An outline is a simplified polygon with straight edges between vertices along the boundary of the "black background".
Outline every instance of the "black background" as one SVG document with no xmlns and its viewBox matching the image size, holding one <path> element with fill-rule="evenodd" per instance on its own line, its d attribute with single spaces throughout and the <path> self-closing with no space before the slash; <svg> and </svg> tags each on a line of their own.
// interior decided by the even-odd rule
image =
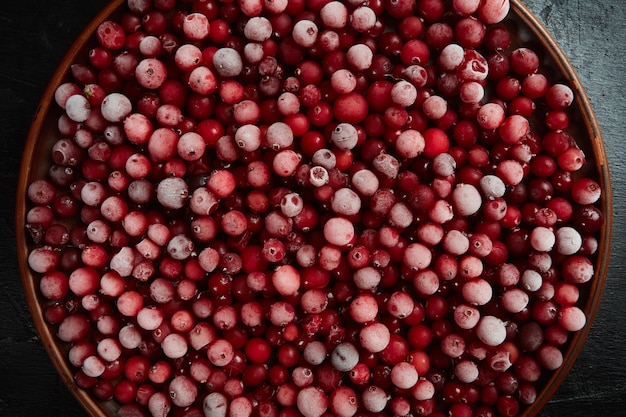
<svg viewBox="0 0 626 417">
<path fill-rule="evenodd" d="M 62 383 L 39 340 L 24 298 L 16 260 L 14 221 L 15 190 L 23 145 L 33 113 L 46 85 L 64 54 L 80 31 L 105 4 L 105 0 L 9 0 L 0 5 L 0 416 L 14 416 L 83 417 L 87 415 Z M 527 0 L 526 4 L 543 22 L 558 41 L 576 69 L 595 109 L 606 145 L 612 177 L 614 200 L 614 239 L 612 259 L 603 300 L 585 346 L 570 374 L 540 416 L 626 416 L 626 338 L 624 331 L 626 316 L 626 279 L 624 270 L 626 246 L 626 218 L 624 214 L 626 170 L 624 165 L 626 108 L 624 65 L 626 61 L 626 22 L 621 2 L 574 0 Z"/>
</svg>

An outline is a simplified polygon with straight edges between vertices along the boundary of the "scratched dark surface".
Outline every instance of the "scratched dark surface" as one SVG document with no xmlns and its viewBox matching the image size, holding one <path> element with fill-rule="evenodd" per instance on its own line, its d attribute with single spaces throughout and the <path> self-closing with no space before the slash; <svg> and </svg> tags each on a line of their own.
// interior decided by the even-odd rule
<svg viewBox="0 0 626 417">
<path fill-rule="evenodd" d="M 39 340 L 23 295 L 16 259 L 14 221 L 15 190 L 23 143 L 34 109 L 49 79 L 74 38 L 106 2 L 102 0 L 8 0 L 0 8 L 0 267 L 0 417 L 38 416 L 57 417 L 85 417 L 86 413 L 63 385 Z M 606 145 L 612 176 L 614 200 L 614 239 L 612 260 L 603 300 L 586 344 L 573 369 L 542 413 L 541 417 L 626 416 L 626 270 L 626 216 L 624 212 L 626 172 L 625 162 L 626 78 L 624 74 L 626 61 L 626 21 L 621 3 L 609 0 L 527 0 L 526 3 L 547 27 L 558 41 L 576 69 L 595 109 Z"/>
</svg>

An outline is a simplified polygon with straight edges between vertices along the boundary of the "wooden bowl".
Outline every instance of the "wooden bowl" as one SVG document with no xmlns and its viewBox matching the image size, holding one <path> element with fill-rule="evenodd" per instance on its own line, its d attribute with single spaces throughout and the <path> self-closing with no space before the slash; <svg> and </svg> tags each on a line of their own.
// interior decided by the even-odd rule
<svg viewBox="0 0 626 417">
<path fill-rule="evenodd" d="M 543 52 L 541 70 L 554 82 L 559 81 L 568 84 L 575 94 L 574 111 L 576 115 L 570 118 L 570 130 L 587 157 L 587 163 L 583 173 L 599 182 L 602 188 L 602 197 L 598 205 L 604 216 L 604 223 L 598 235 L 599 248 L 594 258 L 595 275 L 591 284 L 581 287 L 581 302 L 587 317 L 587 325 L 569 339 L 564 354 L 564 364 L 546 378 L 535 402 L 521 411 L 520 416 L 529 417 L 537 415 L 565 378 L 576 360 L 584 344 L 601 301 L 610 259 L 612 224 L 612 192 L 605 148 L 594 112 L 581 82 L 572 66 L 556 41 L 539 20 L 520 0 L 511 0 L 511 14 L 503 23 L 510 28 L 514 37 L 512 47 L 530 45 L 537 51 Z M 26 193 L 28 186 L 33 180 L 44 177 L 51 164 L 49 157 L 51 147 L 59 137 L 56 121 L 61 114 L 53 99 L 56 87 L 69 79 L 70 65 L 76 62 L 85 62 L 87 52 L 95 43 L 94 33 L 101 22 L 116 17 L 125 5 L 126 0 L 113 0 L 93 19 L 77 38 L 61 62 L 44 92 L 33 119 L 25 145 L 17 191 L 16 228 L 19 264 L 24 289 L 34 322 L 42 342 L 59 374 L 81 405 L 94 417 L 109 417 L 115 415 L 120 405 L 112 401 L 99 401 L 87 391 L 78 387 L 73 379 L 74 370 L 67 360 L 68 346 L 57 339 L 54 328 L 44 320 L 43 313 L 48 301 L 41 296 L 38 286 L 38 277 L 29 269 L 27 257 L 33 246 L 27 235 L 25 228 L 26 214 L 29 208 Z"/>
</svg>

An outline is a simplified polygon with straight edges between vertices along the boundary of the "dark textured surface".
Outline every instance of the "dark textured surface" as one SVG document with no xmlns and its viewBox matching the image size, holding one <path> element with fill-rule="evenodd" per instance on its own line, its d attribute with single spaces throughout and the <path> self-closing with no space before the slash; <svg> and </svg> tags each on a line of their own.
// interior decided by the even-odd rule
<svg viewBox="0 0 626 417">
<path fill-rule="evenodd" d="M 0 299 L 0 416 L 85 417 L 85 413 L 62 383 L 39 341 L 23 295 L 16 260 L 14 221 L 14 195 L 23 143 L 34 109 L 49 79 L 74 38 L 106 2 L 102 0 L 77 1 L 73 0 L 12 0 L 3 3 L 0 12 L 0 192 L 2 202 L 0 206 Z M 626 112 L 624 64 L 626 60 L 626 21 L 621 3 L 607 0 L 596 1 L 576 0 L 526 0 L 527 4 L 553 34 L 577 71 L 595 109 L 607 148 L 613 183 L 614 203 L 614 240 L 612 260 L 603 301 L 584 348 L 571 372 L 542 413 L 542 417 L 626 416 L 626 356 L 624 326 L 626 318 L 626 217 L 624 212 L 626 181 L 624 126 Z"/>
</svg>

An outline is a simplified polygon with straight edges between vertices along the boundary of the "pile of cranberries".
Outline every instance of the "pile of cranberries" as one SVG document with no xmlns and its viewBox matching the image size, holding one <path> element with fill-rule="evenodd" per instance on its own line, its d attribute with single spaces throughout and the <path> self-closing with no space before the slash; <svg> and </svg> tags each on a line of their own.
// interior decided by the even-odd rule
<svg viewBox="0 0 626 417">
<path fill-rule="evenodd" d="M 28 261 L 46 303 L 44 316 L 66 348 L 76 384 L 101 401 L 113 400 L 118 416 L 249 417 L 516 416 L 535 401 L 550 375 L 562 365 L 571 334 L 586 326 L 582 295 L 592 279 L 602 220 L 600 184 L 588 175 L 588 161 L 569 130 L 573 90 L 545 74 L 542 53 L 511 41 L 516 37 L 503 22 L 509 11 L 509 0 L 127 0 L 116 17 L 99 24 L 90 51 L 56 90 L 55 101 L 64 111 L 58 120 L 59 138 L 51 149 L 48 175 L 30 182 L 26 230 L 32 243 Z"/>
</svg>

